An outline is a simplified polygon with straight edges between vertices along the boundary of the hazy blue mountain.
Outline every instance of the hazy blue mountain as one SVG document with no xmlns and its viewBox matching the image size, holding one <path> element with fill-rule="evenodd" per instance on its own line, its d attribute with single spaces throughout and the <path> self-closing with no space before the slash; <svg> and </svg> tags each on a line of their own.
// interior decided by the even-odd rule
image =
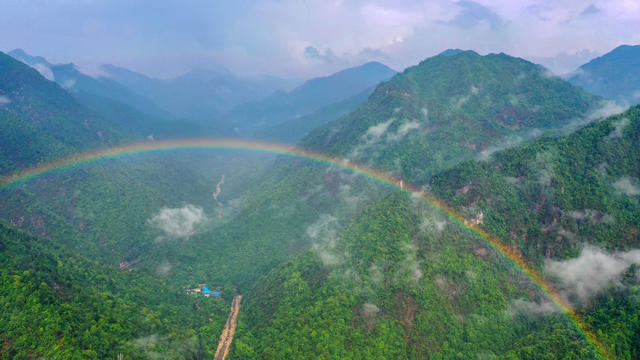
<svg viewBox="0 0 640 360">
<path fill-rule="evenodd" d="M 351 113 L 367 100 L 368 96 L 374 91 L 373 87 L 345 100 L 330 104 L 315 111 L 307 115 L 290 119 L 267 128 L 255 135 L 255 137 L 260 139 L 278 142 L 295 143 L 317 127 Z"/>
<path fill-rule="evenodd" d="M 578 68 L 574 74 L 568 80 L 574 84 L 580 86 L 586 90 L 598 95 L 615 100 L 624 104 L 636 104 L 640 103 L 640 45 L 631 46 L 629 45 L 623 45 L 616 48 L 610 52 L 592 60 Z"/>
<path fill-rule="evenodd" d="M 312 79 L 288 93 L 284 92 L 278 92 L 261 101 L 243 104 L 226 113 L 219 121 L 232 128 L 235 134 L 242 136 L 250 136 L 261 130 L 311 113 L 325 106 L 348 99 L 392 77 L 396 72 L 383 64 L 376 62 L 370 62 L 363 65 L 343 70 L 328 76 Z"/>
<path fill-rule="evenodd" d="M 0 53 L 0 123 L 0 143 L 2 147 L 0 158 L 2 173 L 22 166 L 34 164 L 68 154 L 73 151 L 117 143 L 122 137 L 113 125 L 88 110 L 57 84 L 44 78 L 38 71 L 3 53 Z"/>
<path fill-rule="evenodd" d="M 245 76 L 239 76 L 224 70 L 212 70 L 196 69 L 174 79 L 162 80 L 153 78 L 125 69 L 112 65 L 105 65 L 101 68 L 113 79 L 136 91 L 149 97 L 160 104 L 175 116 L 192 119 L 202 123 L 210 123 L 214 116 L 229 110 L 234 106 L 245 102 L 258 100 L 278 90 L 288 90 L 300 83 L 297 79 L 285 79 L 267 75 Z"/>
<path fill-rule="evenodd" d="M 11 56 L 18 60 L 35 68 L 49 80 L 57 82 L 61 86 L 73 94 L 87 94 L 93 97 L 100 97 L 120 102 L 129 106 L 141 113 L 145 114 L 153 119 L 164 119 L 169 118 L 169 114 L 147 97 L 129 89 L 121 84 L 107 77 L 92 77 L 81 72 L 72 64 L 51 64 L 41 57 L 35 57 L 28 54 L 21 49 L 17 49 L 7 53 Z"/>
</svg>

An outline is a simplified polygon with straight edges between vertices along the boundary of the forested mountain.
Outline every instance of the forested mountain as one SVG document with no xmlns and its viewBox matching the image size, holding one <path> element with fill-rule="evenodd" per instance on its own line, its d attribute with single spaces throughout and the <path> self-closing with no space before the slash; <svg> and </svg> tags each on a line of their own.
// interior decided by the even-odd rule
<svg viewBox="0 0 640 360">
<path fill-rule="evenodd" d="M 356 161 L 367 157 L 372 168 L 381 168 L 418 185 L 426 184 L 432 175 L 465 160 L 483 157 L 479 144 L 474 151 L 463 139 L 466 135 L 476 143 L 497 146 L 516 146 L 516 141 L 508 142 L 505 134 L 520 134 L 522 142 L 540 134 L 536 127 L 560 128 L 566 125 L 589 121 L 589 108 L 597 106 L 601 100 L 557 78 L 548 78 L 540 67 L 522 60 L 502 55 L 480 56 L 470 52 L 432 58 L 380 85 L 362 106 L 353 113 L 314 131 L 302 141 L 301 146 L 312 146 L 320 152 L 326 151 Z M 163 249 L 163 256 L 192 265 L 176 270 L 175 276 L 191 276 L 203 272 L 219 281 L 231 281 L 245 288 L 267 270 L 314 245 L 315 241 L 307 232 L 309 226 L 328 217 L 335 220 L 335 232 L 345 226 L 351 217 L 368 204 L 386 194 L 388 190 L 378 185 L 348 174 L 335 167 L 330 167 L 306 161 L 282 158 L 259 180 L 260 186 L 227 201 L 237 206 L 223 208 L 224 214 L 235 214 L 225 222 L 217 222 L 210 231 L 199 234 L 177 251 L 171 248 Z M 469 106 L 449 116 L 443 111 L 425 114 L 419 106 L 420 120 L 397 119 L 416 125 L 382 128 L 378 122 L 389 122 L 384 113 L 401 113 L 392 101 L 408 101 L 401 87 L 397 94 L 387 90 L 394 86 L 404 86 L 408 75 L 432 69 L 433 81 L 418 83 L 429 89 L 433 97 L 436 92 L 431 86 L 448 86 L 447 75 L 456 78 L 459 88 L 469 91 L 469 83 L 486 90 L 484 96 L 498 105 L 486 106 L 489 101 L 469 100 Z M 206 262 L 207 253 L 226 253 L 224 258 L 217 260 L 214 272 L 195 264 Z M 507 88 L 519 90 L 520 108 L 510 104 L 510 94 L 501 85 Z M 443 105 L 433 100 L 432 109 L 451 109 L 450 98 L 442 96 Z M 426 92 L 414 94 L 412 102 L 420 104 L 429 99 Z M 505 118 L 498 117 L 505 102 L 514 111 Z M 476 72 L 489 68 L 491 76 L 478 78 Z M 466 72 L 454 77 L 455 69 L 465 69 L 464 63 L 470 63 Z M 535 108 L 537 117 L 524 111 L 529 106 Z M 502 83 L 497 83 L 492 76 L 502 76 Z M 507 126 L 510 121 L 518 125 L 511 129 Z M 209 241 L 209 236 L 215 236 L 215 242 Z M 528 77 L 531 84 L 525 84 Z"/>
<path fill-rule="evenodd" d="M 155 102 L 133 90 L 105 76 L 92 77 L 81 72 L 72 64 L 53 65 L 41 57 L 33 57 L 19 48 L 8 53 L 12 57 L 34 68 L 46 78 L 57 83 L 70 94 L 74 99 L 118 129 L 138 138 L 145 138 L 149 136 L 159 139 L 170 137 L 172 138 L 192 136 L 214 136 L 221 131 L 209 125 L 197 124 L 187 119 L 180 119 L 158 106 Z"/>
<path fill-rule="evenodd" d="M 344 230 L 338 231 L 336 220 L 323 222 L 315 248 L 270 272 L 249 291 L 232 357 L 238 359 L 280 358 L 293 359 L 314 357 L 366 359 L 377 358 L 479 358 L 537 359 L 544 358 L 584 359 L 601 357 L 536 287 L 477 236 L 412 197 L 393 194 L 374 203 L 349 222 Z M 598 337 L 617 359 L 636 359 L 640 352 L 636 337 L 640 330 L 637 267 L 640 261 L 633 249 L 637 244 L 640 215 L 638 204 L 640 169 L 640 107 L 634 107 L 625 113 L 590 125 L 569 136 L 542 138 L 522 147 L 498 152 L 490 161 L 468 161 L 435 176 L 429 187 L 468 218 L 478 218 L 485 228 L 506 243 L 517 248 L 573 302 L 590 327 L 598 330 Z"/>
<path fill-rule="evenodd" d="M 122 271 L 101 264 L 55 245 L 46 239 L 34 237 L 0 222 L 0 251 L 3 261 L 0 267 L 0 325 L 1 359 L 25 359 L 45 357 L 53 359 L 95 359 L 116 358 L 119 353 L 126 354 L 126 359 L 147 359 L 161 353 L 164 358 L 197 358 L 201 356 L 213 356 L 217 342 L 217 337 L 225 321 L 228 302 L 222 299 L 211 301 L 200 301 L 196 309 L 193 299 L 184 295 L 181 287 L 172 286 L 161 279 L 138 272 Z"/>
<path fill-rule="evenodd" d="M 307 81 L 302 85 L 289 92 L 277 92 L 261 101 L 242 104 L 227 113 L 221 118 L 219 122 L 226 124 L 237 136 L 246 137 L 254 135 L 258 132 L 293 121 L 326 106 L 336 103 L 340 103 L 361 93 L 392 77 L 397 72 L 380 63 L 370 62 L 357 67 L 346 69 L 325 77 L 315 78 Z M 305 134 L 294 134 L 300 136 Z"/>
<path fill-rule="evenodd" d="M 0 142 L 3 146 L 0 155 L 0 173 L 5 174 L 23 167 L 68 155 L 75 151 L 109 145 L 114 145 L 123 139 L 123 135 L 118 133 L 114 127 L 82 106 L 56 83 L 47 80 L 35 70 L 5 54 L 0 52 L 0 126 Z"/>
<path fill-rule="evenodd" d="M 640 104 L 640 45 L 631 46 L 629 45 L 622 45 L 602 56 L 592 60 L 578 68 L 574 74 L 568 80 L 572 83 L 581 87 L 590 92 L 608 98 L 613 99 L 624 104 Z"/>
<path fill-rule="evenodd" d="M 600 106 L 600 99 L 550 75 L 544 68 L 521 59 L 502 54 L 479 55 L 472 51 L 452 51 L 425 60 L 377 87 L 366 103 L 348 116 L 319 128 L 302 140 L 302 146 L 345 157 L 359 163 L 366 163 L 402 176 L 416 183 L 424 182 L 432 175 L 463 160 L 485 156 L 496 149 L 534 137 L 543 130 L 588 121 L 590 112 Z"/>
</svg>

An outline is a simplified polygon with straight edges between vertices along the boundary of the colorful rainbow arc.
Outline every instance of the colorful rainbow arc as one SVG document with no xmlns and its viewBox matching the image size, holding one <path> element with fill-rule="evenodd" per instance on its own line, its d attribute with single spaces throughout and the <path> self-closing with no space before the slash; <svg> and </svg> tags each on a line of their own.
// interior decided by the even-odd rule
<svg viewBox="0 0 640 360">
<path fill-rule="evenodd" d="M 589 327 L 576 312 L 564 297 L 557 293 L 553 288 L 522 256 L 519 251 L 506 245 L 478 225 L 473 223 L 445 203 L 431 195 L 411 185 L 395 179 L 386 174 L 368 167 L 353 163 L 345 159 L 329 156 L 321 153 L 293 147 L 281 144 L 235 139 L 188 139 L 184 140 L 174 140 L 145 142 L 109 148 L 78 154 L 31 168 L 0 180 L 0 190 L 5 189 L 17 184 L 26 182 L 42 175 L 53 171 L 67 169 L 107 159 L 134 154 L 182 149 L 228 149 L 271 153 L 305 159 L 340 168 L 366 177 L 376 182 L 389 186 L 417 197 L 431 206 L 444 213 L 451 219 L 468 229 L 485 241 L 487 245 L 509 260 L 518 269 L 533 281 L 547 296 L 573 323 L 589 344 L 593 346 L 597 353 L 606 359 L 613 359 L 608 349 L 603 346 Z"/>
</svg>

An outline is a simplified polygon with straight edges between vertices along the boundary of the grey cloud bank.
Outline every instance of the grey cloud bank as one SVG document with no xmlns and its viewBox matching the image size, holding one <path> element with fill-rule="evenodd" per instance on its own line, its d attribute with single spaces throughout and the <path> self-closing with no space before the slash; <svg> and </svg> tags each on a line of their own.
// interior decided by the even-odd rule
<svg viewBox="0 0 640 360">
<path fill-rule="evenodd" d="M 0 15 L 0 35 L 0 48 L 3 52 L 19 47 L 45 57 L 55 63 L 74 62 L 89 72 L 104 63 L 113 63 L 160 78 L 173 77 L 195 67 L 225 67 L 237 73 L 266 73 L 291 76 L 318 76 L 371 60 L 380 60 L 397 69 L 402 69 L 449 48 L 473 49 L 481 53 L 502 52 L 539 61 L 559 73 L 574 69 L 589 57 L 606 52 L 623 43 L 640 44 L 640 3 L 632 1 L 576 0 L 553 2 L 538 0 L 519 1 L 497 0 L 373 1 L 307 0 L 213 2 L 201 0 L 182 2 L 99 0 L 88 2 L 55 1 L 31 2 L 8 0 L 3 3 Z"/>
</svg>

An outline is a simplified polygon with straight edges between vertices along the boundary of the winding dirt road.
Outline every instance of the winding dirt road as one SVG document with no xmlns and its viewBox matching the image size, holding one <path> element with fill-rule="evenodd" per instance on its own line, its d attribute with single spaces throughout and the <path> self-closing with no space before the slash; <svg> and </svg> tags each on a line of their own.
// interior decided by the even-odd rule
<svg viewBox="0 0 640 360">
<path fill-rule="evenodd" d="M 233 298 L 229 315 L 220 337 L 219 343 L 213 360 L 224 360 L 228 354 L 232 343 L 234 334 L 236 329 L 237 322 L 237 318 L 240 308 L 240 302 L 242 298 L 242 295 L 237 295 Z"/>
</svg>

